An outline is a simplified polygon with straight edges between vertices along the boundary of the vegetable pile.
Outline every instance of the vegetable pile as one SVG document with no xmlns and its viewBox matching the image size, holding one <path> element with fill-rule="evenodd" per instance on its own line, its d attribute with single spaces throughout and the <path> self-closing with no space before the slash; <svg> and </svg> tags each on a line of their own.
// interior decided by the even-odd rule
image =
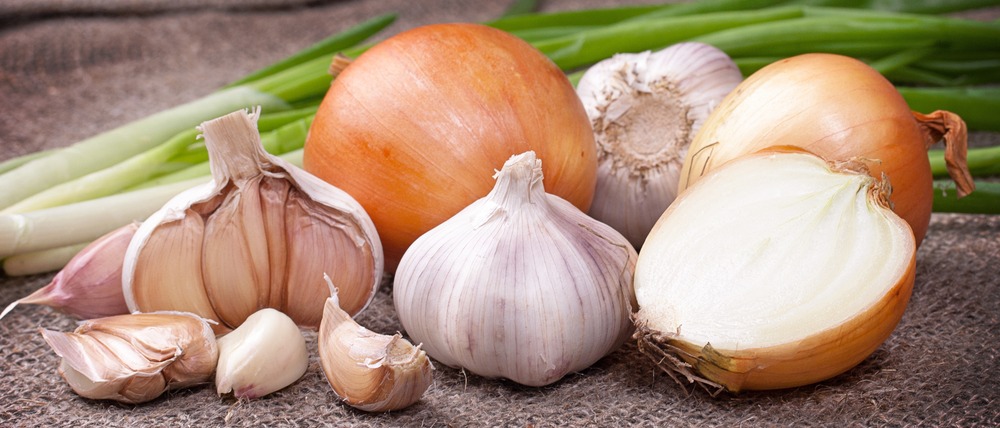
<svg viewBox="0 0 1000 428">
<path fill-rule="evenodd" d="M 89 321 L 74 333 L 43 333 L 64 362 L 59 371 L 82 397 L 145 402 L 170 389 L 216 380 L 218 392 L 257 399 L 301 378 L 309 360 L 296 328 L 319 329 L 322 368 L 335 393 L 348 405 L 367 411 L 399 410 L 416 402 L 432 383 L 431 359 L 481 375 L 541 387 L 588 367 L 630 338 L 680 384 L 697 383 L 713 392 L 795 387 L 828 379 L 857 365 L 885 341 L 901 318 L 913 287 L 916 253 L 934 211 L 1000 214 L 1000 147 L 966 148 L 967 132 L 999 130 L 1000 24 L 929 15 L 979 7 L 980 1 L 906 2 L 887 10 L 855 7 L 852 1 L 711 1 L 552 13 L 515 13 L 484 24 L 435 24 L 408 30 L 372 45 L 360 44 L 395 21 L 391 15 L 371 19 L 199 99 L 60 149 L 17 157 L 0 164 L 0 253 L 7 276 L 62 270 L 48 286 L 8 306 L 0 319 L 20 303 L 48 305 Z M 371 332 L 352 320 L 376 293 L 385 273 L 393 273 L 394 304 L 407 337 Z M 177 335 L 205 353 L 189 357 L 170 340 Z M 163 318 L 165 328 L 141 328 Z"/>
</svg>

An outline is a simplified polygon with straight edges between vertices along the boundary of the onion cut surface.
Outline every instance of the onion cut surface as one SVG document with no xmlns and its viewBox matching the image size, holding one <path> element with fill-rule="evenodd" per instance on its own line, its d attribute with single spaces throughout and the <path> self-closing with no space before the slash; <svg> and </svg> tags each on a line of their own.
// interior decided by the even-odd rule
<svg viewBox="0 0 1000 428">
<path fill-rule="evenodd" d="M 637 318 L 641 349 L 657 361 L 666 361 L 691 379 L 692 367 L 707 384 L 724 387 L 731 391 L 793 387 L 821 381 L 850 369 L 872 353 L 888 337 L 902 316 L 913 286 L 916 243 L 908 224 L 886 206 L 887 181 L 877 182 L 855 163 L 834 166 L 809 153 L 767 153 L 741 158 L 705 176 L 671 205 L 651 231 L 637 262 L 634 287 L 640 309 Z"/>
</svg>

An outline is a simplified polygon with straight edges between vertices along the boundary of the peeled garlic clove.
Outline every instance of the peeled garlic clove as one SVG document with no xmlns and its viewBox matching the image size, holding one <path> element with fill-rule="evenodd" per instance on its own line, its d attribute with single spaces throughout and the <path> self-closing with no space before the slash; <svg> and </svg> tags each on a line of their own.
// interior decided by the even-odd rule
<svg viewBox="0 0 1000 428">
<path fill-rule="evenodd" d="M 433 368 L 424 351 L 402 338 L 398 333 L 392 336 L 375 333 L 357 324 L 339 305 L 338 293 L 329 276 L 325 276 L 331 295 L 326 301 L 323 318 L 319 334 L 319 349 L 322 366 L 328 380 L 334 391 L 345 403 L 361 410 L 372 412 L 383 412 L 402 409 L 416 403 L 432 382 Z"/>
<path fill-rule="evenodd" d="M 422 342 L 429 356 L 449 366 L 462 367 L 483 377 L 502 377 L 530 386 L 546 385 L 588 367 L 620 346 L 632 332 L 630 316 L 634 301 L 632 274 L 637 254 L 622 235 L 590 217 L 561 198 L 544 192 L 540 163 L 532 151 L 511 157 L 496 175 L 496 185 L 490 193 L 419 238 L 404 254 L 394 279 L 393 300 L 403 328 L 413 340 Z"/>
<path fill-rule="evenodd" d="M 59 372 L 74 391 L 85 398 L 114 400 L 126 403 L 140 403 L 154 399 L 167 390 L 186 387 L 210 381 L 219 353 L 213 330 L 205 320 L 193 314 L 174 312 L 121 315 L 84 321 L 72 334 L 41 329 L 42 337 L 62 359 Z"/>
<path fill-rule="evenodd" d="M 104 235 L 85 247 L 67 263 L 65 267 L 54 277 L 50 283 L 31 294 L 12 303 L 0 314 L 1 319 L 18 304 L 39 304 L 48 306 L 81 319 L 97 318 L 129 313 L 122 291 L 121 282 L 122 264 L 126 250 L 130 241 L 138 227 L 138 223 L 132 223 Z"/>
<path fill-rule="evenodd" d="M 244 323 L 218 340 L 220 353 L 215 380 L 218 394 L 232 393 L 238 398 L 258 398 L 287 387 L 303 376 L 308 366 L 308 356 L 305 340 L 295 322 L 285 314 L 273 309 L 265 308 L 249 316 Z"/>
<path fill-rule="evenodd" d="M 340 286 L 346 311 L 356 315 L 371 301 L 383 274 L 383 258 L 381 244 L 372 222 L 361 206 L 351 196 L 263 150 L 255 124 L 260 112 L 239 111 L 205 123 L 201 127 L 209 153 L 213 181 L 178 195 L 142 224 L 128 248 L 123 269 L 123 288 L 130 311 L 187 310 L 217 322 L 216 331 L 222 333 L 234 328 L 259 309 L 270 307 L 289 315 L 298 325 L 316 328 L 319 324 L 328 290 L 314 279 L 329 271 Z"/>
<path fill-rule="evenodd" d="M 598 149 L 597 188 L 588 214 L 620 231 L 638 250 L 655 222 L 676 196 L 680 171 L 689 145 L 709 114 L 743 79 L 737 65 L 721 50 L 703 43 L 687 42 L 673 45 L 660 51 L 631 54 L 619 54 L 598 63 L 586 71 L 579 81 L 577 92 L 591 121 Z"/>
<path fill-rule="evenodd" d="M 765 153 L 742 158 L 714 171 L 683 193 L 656 224 L 640 253 L 634 278 L 639 309 L 637 317 L 639 348 L 667 370 L 733 391 L 787 388 L 821 381 L 850 369 L 876 350 L 894 329 L 904 312 L 914 282 L 915 242 L 908 224 L 888 208 L 888 181 L 877 182 L 858 164 L 831 165 L 808 153 Z"/>
</svg>

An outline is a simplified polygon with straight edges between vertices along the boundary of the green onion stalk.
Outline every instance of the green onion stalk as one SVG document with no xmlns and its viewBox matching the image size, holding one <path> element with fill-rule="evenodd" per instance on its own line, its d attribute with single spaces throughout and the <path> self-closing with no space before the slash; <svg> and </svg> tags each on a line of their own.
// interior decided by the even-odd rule
<svg viewBox="0 0 1000 428">
<path fill-rule="evenodd" d="M 38 274 L 58 270 L 67 264 L 75 255 L 89 244 L 89 242 L 64 246 L 19 254 L 3 259 L 2 265 L 4 273 L 10 276 L 18 276 Z"/>
<path fill-rule="evenodd" d="M 934 212 L 947 213 L 988 214 L 996 214 L 1000 208 L 1000 182 L 975 181 L 976 190 L 963 198 L 958 198 L 954 183 L 949 180 L 934 180 L 933 208 Z"/>
<path fill-rule="evenodd" d="M 146 188 L 24 213 L 0 214 L 0 258 L 4 258 L 5 270 L 9 259 L 13 271 L 7 271 L 7 275 L 39 273 L 60 268 L 75 254 L 71 248 L 80 248 L 109 232 L 138 219 L 144 219 L 159 209 L 173 197 L 193 187 L 211 181 L 209 174 L 167 183 Z M 294 165 L 302 167 L 302 149 L 297 149 L 279 156 Z"/>
<path fill-rule="evenodd" d="M 962 117 L 970 129 L 986 131 L 1000 132 L 1000 87 L 962 87 L 940 88 L 916 87 L 901 87 L 897 88 L 912 109 L 919 111 L 947 110 L 955 113 Z"/>
<path fill-rule="evenodd" d="M 25 212 L 68 204 L 114 194 L 124 189 L 151 179 L 158 166 L 166 163 L 177 166 L 177 161 L 170 161 L 173 156 L 192 145 L 196 145 L 204 153 L 205 160 L 197 164 L 207 164 L 207 152 L 203 146 L 197 142 L 198 131 L 195 127 L 181 132 L 160 145 L 131 157 L 109 167 L 60 184 L 35 194 L 1 211 L 0 213 L 10 213 Z M 292 122 L 310 120 L 315 113 L 315 107 L 279 113 L 279 117 L 273 117 L 258 124 L 261 132 L 270 131 Z M 272 143 L 272 154 L 284 153 L 273 151 L 281 149 L 279 145 Z"/>
<path fill-rule="evenodd" d="M 261 134 L 261 143 L 265 150 L 272 154 L 281 155 L 296 151 L 300 152 L 304 145 L 309 128 L 313 120 L 312 116 L 294 121 L 271 132 Z M 186 168 L 158 177 L 131 187 L 126 190 L 138 190 L 209 175 L 210 171 L 210 164 L 207 159 L 205 161 L 191 165 Z M 297 164 L 301 166 L 301 161 Z"/>
<path fill-rule="evenodd" d="M 995 88 L 956 86 L 965 82 L 1000 82 L 1000 22 L 981 22 L 915 13 L 946 13 L 984 6 L 984 0 L 886 2 L 882 0 L 710 0 L 689 2 L 533 14 L 534 1 L 518 1 L 501 18 L 485 23 L 525 38 L 560 66 L 575 85 L 584 68 L 616 53 L 659 49 L 681 41 L 703 41 L 725 50 L 746 74 L 787 56 L 816 51 L 842 53 L 863 59 L 898 84 L 908 82 L 944 87 L 898 87 L 913 110 L 946 109 L 962 116 L 972 130 L 1000 131 L 1000 92 Z M 354 58 L 368 48 L 360 43 L 392 24 L 395 15 L 383 15 L 345 30 L 274 64 L 254 72 L 201 99 L 144 118 L 64 148 L 16 157 L 0 164 L 0 255 L 20 264 L 44 253 L 62 254 L 128 222 L 146 217 L 176 193 L 210 178 L 206 150 L 192 135 L 195 125 L 241 108 L 260 106 L 265 114 L 259 123 L 266 150 L 301 164 L 301 148 L 317 106 L 334 78 L 327 71 L 337 52 Z M 969 164 L 975 174 L 998 174 L 999 148 L 970 149 Z M 1000 204 L 973 204 L 992 194 L 993 185 L 986 181 L 981 189 L 959 202 L 982 212 L 1000 213 Z M 935 195 L 935 210 L 953 210 L 955 205 Z M 929 154 L 934 168 L 940 168 L 937 150 Z"/>
<path fill-rule="evenodd" d="M 395 18 L 391 15 L 370 20 L 334 37 L 335 41 L 323 43 L 323 48 L 305 57 L 298 58 L 287 68 L 262 73 L 257 77 L 240 84 L 226 88 L 207 96 L 135 121 L 38 158 L 32 159 L 0 176 L 0 209 L 7 208 L 41 191 L 99 170 L 110 167 L 149 150 L 209 119 L 241 109 L 259 106 L 265 111 L 273 112 L 292 109 L 293 103 L 306 99 L 313 99 L 324 94 L 332 78 L 326 71 L 333 55 L 325 51 L 338 51 L 355 46 L 359 38 L 364 38 L 382 29 Z"/>
</svg>

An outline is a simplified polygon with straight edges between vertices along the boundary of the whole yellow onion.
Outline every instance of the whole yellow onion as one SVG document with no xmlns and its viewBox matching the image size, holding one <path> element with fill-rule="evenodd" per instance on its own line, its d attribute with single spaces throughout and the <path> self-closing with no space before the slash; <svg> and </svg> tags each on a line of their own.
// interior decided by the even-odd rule
<svg viewBox="0 0 1000 428">
<path fill-rule="evenodd" d="M 336 78 L 317 112 L 305 146 L 303 168 L 354 196 L 371 216 L 382 240 L 388 270 L 394 270 L 405 249 L 418 237 L 490 191 L 494 181 L 482 170 L 500 169 L 511 155 L 533 150 L 543 162 L 546 192 L 561 196 L 585 212 L 591 204 L 596 181 L 596 151 L 590 123 L 572 85 L 558 67 L 529 44 L 505 32 L 478 24 L 434 24 L 406 31 L 381 42 L 357 58 Z"/>
</svg>

